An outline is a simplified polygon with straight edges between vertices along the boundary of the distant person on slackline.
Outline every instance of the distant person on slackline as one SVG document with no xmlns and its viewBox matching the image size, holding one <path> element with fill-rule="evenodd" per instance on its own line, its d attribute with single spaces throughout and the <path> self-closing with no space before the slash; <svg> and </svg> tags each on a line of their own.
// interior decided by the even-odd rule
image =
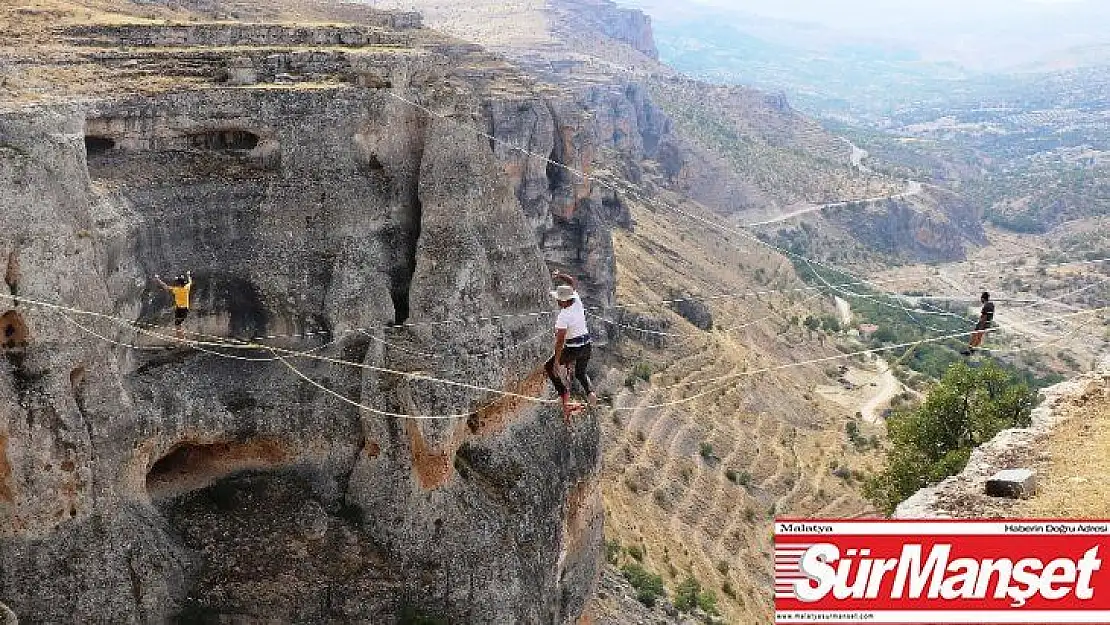
<svg viewBox="0 0 1110 625">
<path fill-rule="evenodd" d="M 565 420 L 568 424 L 573 415 L 583 409 L 582 404 L 572 404 L 569 399 L 569 387 L 572 377 L 578 380 L 587 396 L 590 406 L 596 404 L 596 396 L 587 373 L 587 369 L 591 354 L 591 340 L 587 326 L 584 307 L 577 290 L 577 281 L 574 277 L 555 271 L 552 276 L 554 281 L 563 283 L 550 293 L 557 301 L 560 308 L 555 324 L 554 354 L 545 364 L 546 373 L 560 396 Z M 567 375 L 569 370 L 573 370 L 573 376 Z"/>
<path fill-rule="evenodd" d="M 982 292 L 981 299 L 982 307 L 979 319 L 971 336 L 968 347 L 962 354 L 966 356 L 970 355 L 981 345 L 986 333 L 990 330 L 994 318 L 995 310 L 995 305 L 990 299 L 990 294 L 987 292 Z"/>
<path fill-rule="evenodd" d="M 175 336 L 179 339 L 185 338 L 182 326 L 188 315 L 190 306 L 190 295 L 192 284 L 191 270 L 184 276 L 180 276 L 175 279 L 173 285 L 167 285 L 157 274 L 153 277 L 159 285 L 173 296 L 175 308 L 174 320 L 175 332 Z"/>
</svg>

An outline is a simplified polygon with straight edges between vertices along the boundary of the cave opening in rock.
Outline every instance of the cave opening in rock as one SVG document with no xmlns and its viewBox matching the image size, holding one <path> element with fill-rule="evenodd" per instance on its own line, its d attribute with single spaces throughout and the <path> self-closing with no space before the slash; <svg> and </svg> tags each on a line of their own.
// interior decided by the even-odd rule
<svg viewBox="0 0 1110 625">
<path fill-rule="evenodd" d="M 552 192 L 556 191 L 565 185 L 567 173 L 562 163 L 562 150 L 557 138 L 555 147 L 548 157 L 546 168 L 546 173 L 549 188 Z"/>
<path fill-rule="evenodd" d="M 93 135 L 85 135 L 84 142 L 87 156 L 95 156 L 107 153 L 116 148 L 116 143 L 114 139 L 108 137 Z"/>
<path fill-rule="evenodd" d="M 260 142 L 259 136 L 249 131 L 234 129 L 195 133 L 189 136 L 190 145 L 195 148 L 224 151 L 246 151 L 254 149 Z"/>
<path fill-rule="evenodd" d="M 391 298 L 393 304 L 396 324 L 404 324 L 410 315 L 410 291 L 414 272 L 415 274 L 418 245 L 421 232 L 422 206 L 418 194 L 414 191 L 403 216 L 404 220 L 398 229 L 396 235 L 400 240 L 392 247 L 395 251 L 394 266 L 391 277 Z"/>
<path fill-rule="evenodd" d="M 19 313 L 14 310 L 9 310 L 0 315 L 0 347 L 7 349 L 14 349 L 26 347 L 28 338 L 28 328 Z"/>
<path fill-rule="evenodd" d="M 202 488 L 226 476 L 243 470 L 267 468 L 283 463 L 288 455 L 288 450 L 277 441 L 268 439 L 257 439 L 244 442 L 201 443 L 190 441 L 179 443 L 150 467 L 146 477 L 147 491 L 153 499 L 174 496 Z"/>
<path fill-rule="evenodd" d="M 270 314 L 265 304 L 263 295 L 255 284 L 247 277 L 231 274 L 212 272 L 205 275 L 206 279 L 194 292 L 194 297 L 201 301 L 210 294 L 213 298 L 213 310 L 224 311 L 229 315 L 229 333 L 233 338 L 248 339 L 264 333 L 270 321 Z"/>
</svg>

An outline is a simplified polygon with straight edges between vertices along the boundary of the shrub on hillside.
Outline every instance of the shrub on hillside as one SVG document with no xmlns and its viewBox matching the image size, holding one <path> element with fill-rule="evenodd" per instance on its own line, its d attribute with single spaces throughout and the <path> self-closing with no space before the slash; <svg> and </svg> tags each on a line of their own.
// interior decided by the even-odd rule
<svg viewBox="0 0 1110 625">
<path fill-rule="evenodd" d="M 865 451 L 868 447 L 868 440 L 860 433 L 859 424 L 855 421 L 848 421 L 846 424 L 846 434 L 850 442 L 853 444 L 857 451 Z"/>
<path fill-rule="evenodd" d="M 710 615 L 717 613 L 716 596 L 711 590 L 704 590 L 698 580 L 689 574 L 678 586 L 675 590 L 674 608 L 684 612 L 691 612 L 695 609 L 700 609 Z"/>
<path fill-rule="evenodd" d="M 639 563 L 631 563 L 621 568 L 623 575 L 636 591 L 638 600 L 646 606 L 651 607 L 655 605 L 658 598 L 664 595 L 664 586 L 662 578 L 647 571 Z"/>
<path fill-rule="evenodd" d="M 958 472 L 965 466 L 972 450 L 1004 429 L 1029 426 L 1036 395 L 1029 387 L 993 363 L 986 363 L 976 370 L 960 363 L 951 367 L 921 406 L 912 411 L 895 414 L 887 421 L 891 446 L 888 452 L 884 469 L 866 482 L 864 489 L 865 496 L 886 513 L 892 513 L 898 504 L 920 489 Z"/>
<path fill-rule="evenodd" d="M 606 559 L 609 564 L 614 565 L 618 564 L 623 548 L 619 541 L 615 540 L 609 540 L 605 542 L 606 552 Z"/>
<path fill-rule="evenodd" d="M 634 387 L 637 380 L 641 380 L 645 382 L 649 382 L 653 371 L 652 363 L 640 361 L 636 363 L 625 379 L 625 385 L 630 388 Z"/>
<path fill-rule="evenodd" d="M 821 327 L 821 321 L 816 317 L 810 315 L 805 318 L 803 324 L 806 329 L 810 331 L 815 331 Z"/>
<path fill-rule="evenodd" d="M 750 473 L 746 471 L 738 472 L 732 469 L 726 470 L 726 478 L 735 484 L 746 487 L 750 485 L 752 481 L 752 477 Z"/>
<path fill-rule="evenodd" d="M 840 332 L 842 328 L 838 318 L 832 315 L 823 315 L 820 320 L 821 326 L 826 332 L 835 334 Z"/>
<path fill-rule="evenodd" d="M 705 331 L 713 330 L 713 317 L 708 305 L 703 302 L 689 299 L 682 299 L 682 301 L 677 302 L 673 305 L 676 312 L 693 325 L 698 328 Z"/>
<path fill-rule="evenodd" d="M 700 456 L 707 462 L 715 460 L 715 455 L 713 446 L 707 442 L 701 442 L 699 450 Z"/>
</svg>

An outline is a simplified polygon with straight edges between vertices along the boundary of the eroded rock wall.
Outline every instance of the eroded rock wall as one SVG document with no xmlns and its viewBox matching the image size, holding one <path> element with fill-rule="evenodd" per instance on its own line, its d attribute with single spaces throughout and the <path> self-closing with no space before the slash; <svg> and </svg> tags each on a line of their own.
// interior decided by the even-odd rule
<svg viewBox="0 0 1110 625">
<path fill-rule="evenodd" d="M 920 195 L 873 202 L 861 209 L 850 207 L 832 213 L 832 221 L 841 223 L 859 240 L 879 251 L 912 262 L 947 262 L 965 259 L 968 245 L 982 245 L 987 242 L 981 221 L 981 211 L 952 193 L 934 188 L 929 188 Z"/>
<path fill-rule="evenodd" d="M 655 44 L 650 17 L 640 10 L 622 7 L 608 0 L 560 0 L 555 5 L 566 17 L 574 27 L 591 29 L 604 36 L 626 44 L 643 54 L 653 59 L 658 59 L 658 51 Z"/>
<path fill-rule="evenodd" d="M 584 277 L 586 298 L 595 305 L 612 305 L 616 276 L 611 231 L 617 227 L 632 228 L 632 220 L 621 190 L 624 184 L 641 182 L 643 161 L 658 158 L 662 143 L 672 130 L 670 120 L 652 101 L 640 84 L 581 87 L 562 98 L 498 101 L 486 109 L 492 135 L 501 140 L 492 146 L 515 190 L 515 194 L 549 263 Z M 607 163 L 610 169 L 596 177 L 593 169 L 598 161 Z"/>
<path fill-rule="evenodd" d="M 589 418 L 568 429 L 554 411 L 521 400 L 384 373 L 381 369 L 415 371 L 471 385 L 541 396 L 547 318 L 437 325 L 421 322 L 546 308 L 546 267 L 533 227 L 487 140 L 463 126 L 435 119 L 376 90 L 337 86 L 303 89 L 215 89 L 14 110 L 0 116 L 0 258 L 8 259 L 6 290 L 28 300 L 3 307 L 23 335 L 4 344 L 0 375 L 0 600 L 33 622 L 189 622 L 211 618 L 264 618 L 287 622 L 390 622 L 407 615 L 474 623 L 569 622 L 577 618 L 594 584 L 601 539 L 598 431 Z M 148 278 L 187 271 L 194 274 L 193 311 L 186 327 L 209 341 L 263 337 L 271 345 L 357 364 L 352 366 L 264 350 L 206 346 L 165 348 L 169 340 L 108 319 L 34 305 L 35 300 L 90 310 L 169 332 L 171 302 Z M 426 94 L 422 100 L 468 124 L 481 124 L 474 101 Z M 429 415 L 461 413 L 460 419 L 405 420 L 373 411 Z"/>
</svg>

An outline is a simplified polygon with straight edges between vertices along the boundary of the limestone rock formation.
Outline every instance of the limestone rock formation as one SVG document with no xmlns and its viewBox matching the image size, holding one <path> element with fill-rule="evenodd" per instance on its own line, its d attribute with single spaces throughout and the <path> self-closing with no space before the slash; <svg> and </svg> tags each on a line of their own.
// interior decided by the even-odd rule
<svg viewBox="0 0 1110 625">
<path fill-rule="evenodd" d="M 952 193 L 939 189 L 930 187 L 920 196 L 892 199 L 871 203 L 861 209 L 852 206 L 832 213 L 833 223 L 843 223 L 858 241 L 881 252 L 913 262 L 952 261 L 965 259 L 968 245 L 981 245 L 987 243 L 981 220 L 981 211 Z"/>
<path fill-rule="evenodd" d="M 585 278 L 585 298 L 597 305 L 610 305 L 616 282 L 610 228 L 632 226 L 629 212 L 611 180 L 599 182 L 592 179 L 594 164 L 602 153 L 611 154 L 624 175 L 633 180 L 639 179 L 642 160 L 656 157 L 661 143 L 670 131 L 669 120 L 637 84 L 589 87 L 573 90 L 568 98 L 494 102 L 486 109 L 492 135 L 500 140 L 493 149 L 514 187 L 517 198 L 550 264 L 573 270 Z"/>
<path fill-rule="evenodd" d="M 420 617 L 471 623 L 568 623 L 579 617 L 596 581 L 601 540 L 598 425 L 590 418 L 567 428 L 554 410 L 509 396 L 385 372 L 401 371 L 530 396 L 544 395 L 545 317 L 482 318 L 549 307 L 546 258 L 588 270 L 600 299 L 611 298 L 612 254 L 606 228 L 620 217 L 620 201 L 540 160 L 502 152 L 474 129 L 489 128 L 500 137 L 527 136 L 539 153 L 585 169 L 600 143 L 579 102 L 545 100 L 498 72 L 466 66 L 471 49 L 437 41 L 409 49 L 384 51 L 357 37 L 340 53 L 333 38 L 362 29 L 240 29 L 253 45 L 226 47 L 235 37 L 213 24 L 198 32 L 150 28 L 63 30 L 76 46 L 94 46 L 103 72 L 118 72 L 120 90 L 35 104 L 4 102 L 0 120 L 0 255 L 7 263 L 0 387 L 0 600 L 32 622 L 192 622 L 226 618 L 288 622 L 387 622 Z M 260 339 L 280 351 L 208 344 L 167 349 L 170 301 L 148 278 L 193 271 L 193 310 L 186 327 L 207 342 Z M 126 88 L 152 71 L 183 72 L 195 80 L 141 95 Z M 462 416 L 447 419 L 399 419 L 382 413 Z M 633 115 L 621 122 L 642 138 Z M 319 52 L 294 49 L 320 40 Z"/>
<path fill-rule="evenodd" d="M 650 17 L 638 9 L 623 8 L 608 0 L 560 0 L 556 5 L 557 9 L 566 13 L 571 23 L 577 27 L 588 29 L 619 42 L 625 43 L 641 53 L 653 59 L 658 59 L 658 51 L 655 44 Z"/>
</svg>

